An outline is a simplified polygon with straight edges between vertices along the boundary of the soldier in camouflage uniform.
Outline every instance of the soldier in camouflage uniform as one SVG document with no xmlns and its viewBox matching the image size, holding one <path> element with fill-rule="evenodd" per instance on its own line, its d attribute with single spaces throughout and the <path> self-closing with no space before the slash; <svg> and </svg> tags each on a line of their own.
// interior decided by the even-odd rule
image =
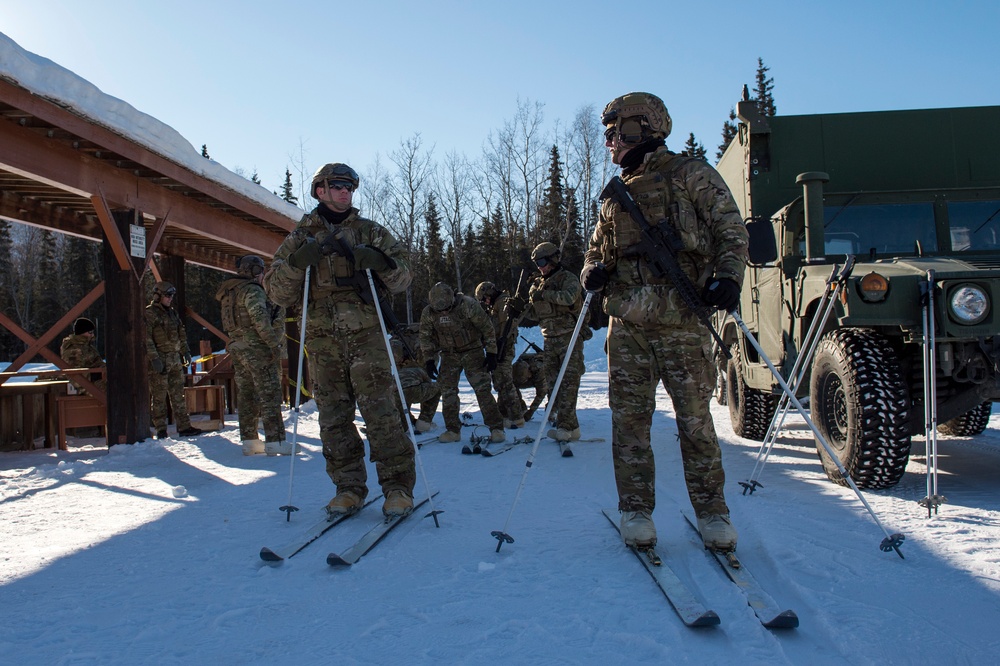
<svg viewBox="0 0 1000 666">
<path fill-rule="evenodd" d="M 176 289 L 168 282 L 160 281 L 154 286 L 152 302 L 146 307 L 144 314 L 146 329 L 146 345 L 151 406 L 151 420 L 158 439 L 167 438 L 167 400 L 169 400 L 179 436 L 191 436 L 201 434 L 200 430 L 192 427 L 186 405 L 184 389 L 184 368 L 191 366 L 191 356 L 183 323 L 171 305 Z"/>
<path fill-rule="evenodd" d="M 326 508 L 332 515 L 358 512 L 368 492 L 363 442 L 353 421 L 357 406 L 365 422 L 370 451 L 385 498 L 382 511 L 387 515 L 404 515 L 412 511 L 415 476 L 414 448 L 399 419 L 400 400 L 394 389 L 390 360 L 374 304 L 367 303 L 361 294 L 368 294 L 366 270 L 371 270 L 391 293 L 403 291 L 412 279 L 405 248 L 382 226 L 360 216 L 351 199 L 360 182 L 357 173 L 344 163 L 330 163 L 319 168 L 312 178 L 311 194 L 320 204 L 303 218 L 278 249 L 263 281 L 269 299 L 286 308 L 301 302 L 307 267 L 310 271 L 306 332 L 306 340 L 314 395 L 319 413 L 320 433 L 327 470 L 338 492 Z"/>
<path fill-rule="evenodd" d="M 87 318 L 79 318 L 74 323 L 73 333 L 65 337 L 61 342 L 60 357 L 72 368 L 106 368 L 105 362 L 96 348 L 95 339 L 95 324 Z M 102 391 L 106 390 L 107 380 L 96 373 L 92 373 L 90 380 Z M 70 376 L 69 381 L 82 393 L 86 393 L 85 389 Z"/>
<path fill-rule="evenodd" d="M 544 341 L 544 364 L 547 386 L 546 393 L 551 394 L 567 353 L 571 356 L 555 399 L 553 409 L 556 414 L 555 428 L 548 431 L 548 436 L 558 441 L 577 441 L 581 435 L 576 409 L 577 398 L 582 375 L 585 371 L 583 356 L 583 343 L 594 335 L 589 326 L 583 325 L 571 351 L 568 347 L 584 302 L 579 277 L 563 268 L 560 262 L 560 249 L 552 242 L 543 242 L 535 247 L 530 255 L 541 273 L 534 278 L 529 290 L 530 307 L 526 316 L 539 321 Z"/>
<path fill-rule="evenodd" d="M 510 297 L 506 291 L 500 291 L 493 282 L 484 281 L 477 286 L 475 292 L 476 298 L 489 316 L 495 330 L 498 349 L 503 341 L 504 347 L 502 357 L 498 357 L 496 369 L 492 373 L 493 385 L 497 392 L 497 402 L 499 410 L 504 419 L 504 426 L 510 428 L 517 428 L 524 425 L 524 404 L 519 392 L 513 381 L 512 368 L 516 343 L 518 336 L 518 322 L 524 309 L 523 299 Z M 510 327 L 505 340 L 501 340 L 509 319 Z"/>
<path fill-rule="evenodd" d="M 706 547 L 718 550 L 734 550 L 737 538 L 723 493 L 724 477 L 720 449 L 708 404 L 717 378 L 710 334 L 681 299 L 668 277 L 653 274 L 644 260 L 632 251 L 639 240 L 639 227 L 616 200 L 605 199 L 587 252 L 581 278 L 585 290 L 604 291 L 603 308 L 610 317 L 608 336 L 609 401 L 612 412 L 614 465 L 624 541 L 642 548 L 657 542 L 653 521 L 655 469 L 650 434 L 657 380 L 662 382 L 674 404 L 687 489 Z M 715 287 L 702 293 L 707 304 L 729 310 L 737 304 L 747 255 L 748 234 L 734 200 L 719 174 L 703 160 L 675 155 L 664 146 L 672 124 L 662 100 L 647 93 L 631 93 L 609 102 L 602 116 L 612 161 L 622 167 L 622 179 L 649 224 L 672 224 L 685 244 L 677 261 L 695 285 Z"/>
<path fill-rule="evenodd" d="M 266 454 L 271 455 L 291 455 L 291 444 L 285 441 L 285 431 L 281 408 L 280 362 L 283 333 L 275 328 L 272 318 L 272 308 L 267 300 L 262 284 L 265 267 L 263 260 L 257 255 L 246 255 L 237 260 L 237 277 L 225 280 L 220 286 L 215 296 L 219 301 L 223 327 L 230 339 L 227 348 L 233 363 L 239 407 L 238 411 L 240 434 L 244 455 Z M 262 416 L 266 442 L 259 440 L 257 424 Z"/>
<path fill-rule="evenodd" d="M 429 291 L 429 303 L 423 310 L 420 320 L 420 347 L 425 360 L 425 369 L 432 378 L 437 378 L 442 393 L 444 422 L 447 429 L 438 439 L 443 442 L 453 442 L 461 440 L 460 401 L 457 390 L 462 370 L 476 394 L 485 425 L 491 430 L 491 442 L 503 442 L 506 437 L 503 425 L 503 420 L 491 391 L 490 373 L 497 368 L 497 344 L 493 326 L 488 316 L 475 300 L 461 293 L 457 293 L 447 284 L 439 282 Z M 440 371 L 436 368 L 435 357 L 441 351 Z"/>
<path fill-rule="evenodd" d="M 424 368 L 417 359 L 410 358 L 405 352 L 403 345 L 398 339 L 393 338 L 391 344 L 406 402 L 407 408 L 414 403 L 419 403 L 420 407 L 419 415 L 413 422 L 414 427 L 417 432 L 427 432 L 433 428 L 433 417 L 437 410 L 441 396 L 441 390 L 437 383 L 429 376 Z M 405 414 L 403 418 L 409 418 L 410 414 Z"/>
<path fill-rule="evenodd" d="M 525 406 L 523 399 L 520 401 L 525 422 L 531 419 L 547 395 L 547 384 L 544 366 L 544 354 L 540 352 L 528 351 L 523 353 L 512 366 L 512 375 L 515 386 L 519 389 L 534 388 L 534 396 L 530 406 Z"/>
</svg>

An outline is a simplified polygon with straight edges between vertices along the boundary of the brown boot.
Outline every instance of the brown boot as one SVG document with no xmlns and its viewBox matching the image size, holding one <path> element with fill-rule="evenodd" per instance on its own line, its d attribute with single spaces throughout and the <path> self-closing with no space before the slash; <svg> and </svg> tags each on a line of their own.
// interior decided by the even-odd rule
<svg viewBox="0 0 1000 666">
<path fill-rule="evenodd" d="M 339 491 L 335 497 L 330 501 L 326 508 L 327 512 L 332 516 L 349 515 L 358 512 L 363 504 L 361 497 L 357 494 L 351 491 Z"/>
<path fill-rule="evenodd" d="M 408 515 L 413 509 L 413 497 L 403 490 L 391 490 L 386 495 L 382 510 L 384 515 L 388 517 L 395 517 Z"/>
<path fill-rule="evenodd" d="M 440 435 L 437 439 L 441 442 L 447 443 L 450 442 L 457 442 L 461 440 L 461 436 L 460 433 L 454 431 L 448 430 Z"/>
</svg>

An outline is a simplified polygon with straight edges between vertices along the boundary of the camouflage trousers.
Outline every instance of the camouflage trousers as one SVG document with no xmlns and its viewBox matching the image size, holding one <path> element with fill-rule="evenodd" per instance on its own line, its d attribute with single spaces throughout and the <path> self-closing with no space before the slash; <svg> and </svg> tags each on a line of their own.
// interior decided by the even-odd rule
<svg viewBox="0 0 1000 666">
<path fill-rule="evenodd" d="M 656 405 L 656 382 L 661 381 L 674 405 L 685 481 L 691 503 L 696 513 L 728 513 L 723 490 L 725 480 L 720 449 L 708 403 L 716 382 L 716 370 L 712 359 L 711 340 L 705 329 L 696 321 L 685 327 L 641 327 L 612 317 L 607 340 L 609 379 L 609 401 L 612 412 L 612 440 L 614 468 L 619 497 L 619 510 L 644 510 L 652 512 L 655 506 L 655 463 L 650 441 L 651 422 Z"/>
<path fill-rule="evenodd" d="M 512 367 L 514 352 L 512 345 L 505 354 L 505 358 L 498 361 L 497 367 L 492 374 L 493 387 L 497 390 L 497 403 L 499 411 L 502 417 L 511 420 L 522 419 L 525 412 L 525 405 L 520 393 L 514 383 Z"/>
<path fill-rule="evenodd" d="M 553 409 L 557 415 L 556 428 L 570 430 L 580 427 L 576 412 L 576 406 L 581 378 L 585 371 L 583 356 L 583 336 L 578 336 L 571 353 L 565 374 L 558 388 Z M 546 394 L 550 396 L 567 353 L 572 332 L 544 338 L 544 371 L 546 382 Z"/>
<path fill-rule="evenodd" d="M 384 494 L 394 490 L 403 490 L 412 495 L 415 482 L 414 448 L 399 419 L 399 398 L 395 390 L 388 390 L 395 385 L 384 340 L 378 326 L 352 330 L 319 330 L 323 335 L 316 335 L 317 326 L 311 322 L 307 331 L 313 335 L 307 342 L 313 393 L 318 409 L 320 432 L 327 472 L 339 491 L 350 491 L 365 499 L 368 493 L 363 443 L 354 421 L 357 406 L 366 424 L 371 459 L 375 464 L 378 480 Z"/>
<path fill-rule="evenodd" d="M 443 352 L 437 381 L 442 393 L 442 409 L 445 426 L 449 431 L 461 432 L 460 409 L 460 402 L 458 390 L 459 379 L 463 370 L 475 393 L 485 425 L 491 429 L 503 429 L 503 420 L 492 393 L 490 376 L 484 367 L 485 357 L 481 347 L 465 352 Z"/>
<path fill-rule="evenodd" d="M 169 353 L 164 360 L 165 370 L 164 374 L 157 373 L 149 363 L 148 371 L 151 406 L 150 412 L 153 428 L 158 431 L 165 430 L 167 426 L 167 404 L 168 398 L 178 432 L 191 427 L 190 417 L 187 410 L 184 389 L 185 384 L 183 367 L 178 353 Z"/>
<path fill-rule="evenodd" d="M 249 345 L 235 341 L 229 345 L 230 356 L 233 363 L 235 384 L 238 397 L 238 415 L 241 440 L 258 439 L 258 419 L 263 419 L 264 432 L 266 441 L 276 442 L 285 440 L 285 431 L 281 408 L 281 396 L 280 361 L 274 358 L 272 350 L 266 347 Z"/>
<path fill-rule="evenodd" d="M 408 406 L 419 402 L 420 408 L 418 419 L 431 423 L 440 403 L 441 391 L 439 387 L 426 373 L 422 368 L 411 368 L 399 368 L 400 379 L 406 402 Z"/>
</svg>

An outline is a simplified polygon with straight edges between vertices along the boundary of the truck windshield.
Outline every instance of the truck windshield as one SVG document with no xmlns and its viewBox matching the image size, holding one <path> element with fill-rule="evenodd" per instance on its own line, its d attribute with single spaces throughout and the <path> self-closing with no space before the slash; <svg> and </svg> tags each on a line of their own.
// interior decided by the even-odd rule
<svg viewBox="0 0 1000 666">
<path fill-rule="evenodd" d="M 1000 249 L 1000 201 L 978 201 L 948 202 L 948 212 L 952 250 L 956 252 L 964 252 Z"/>
<path fill-rule="evenodd" d="M 921 254 L 938 251 L 936 235 L 933 204 L 929 202 L 914 203 L 897 203 L 827 206 L 824 211 L 825 225 L 825 251 L 827 255 L 842 254 L 869 254 L 873 251 L 880 255 L 892 255 L 917 253 L 918 242 Z"/>
</svg>

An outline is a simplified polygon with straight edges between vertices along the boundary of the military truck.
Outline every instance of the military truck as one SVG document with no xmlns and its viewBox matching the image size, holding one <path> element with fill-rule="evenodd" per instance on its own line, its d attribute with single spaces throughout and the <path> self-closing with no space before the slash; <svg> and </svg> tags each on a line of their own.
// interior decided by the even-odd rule
<svg viewBox="0 0 1000 666">
<path fill-rule="evenodd" d="M 1000 142 L 1000 107 L 958 108 L 762 117 L 752 100 L 738 103 L 739 131 L 718 164 L 755 239 L 741 296 L 740 315 L 786 381 L 798 356 L 803 353 L 805 375 L 795 390 L 851 477 L 860 488 L 888 488 L 899 482 L 908 461 L 912 436 L 926 432 L 923 349 L 933 349 L 936 362 L 936 419 L 941 433 L 970 436 L 986 429 L 994 400 L 1000 399 Z M 781 394 L 772 374 L 732 320 L 716 322 L 733 358 L 717 355 L 723 393 L 737 435 L 763 441 Z M 810 358 L 804 339 L 819 308 L 835 265 L 845 266 L 851 256 L 855 262 Z M 847 485 L 836 466 L 817 441 L 819 456 L 830 480 Z M 922 314 L 929 295 L 933 297 L 933 338 L 924 336 L 932 327 Z"/>
</svg>

